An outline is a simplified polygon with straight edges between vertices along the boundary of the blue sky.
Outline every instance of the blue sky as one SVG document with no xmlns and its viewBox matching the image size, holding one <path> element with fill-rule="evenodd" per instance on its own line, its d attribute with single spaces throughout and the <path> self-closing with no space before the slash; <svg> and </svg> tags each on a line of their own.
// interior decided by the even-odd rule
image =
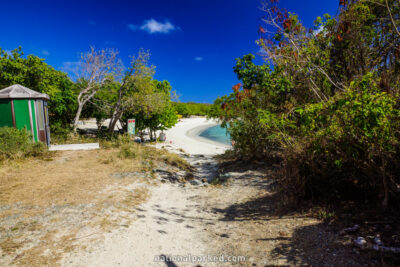
<svg viewBox="0 0 400 267">
<path fill-rule="evenodd" d="M 232 70 L 236 58 L 248 53 L 257 54 L 259 49 L 255 43 L 263 14 L 260 10 L 260 0 L 117 0 L 110 1 L 76 0 L 22 1 L 0 1 L 3 13 L 0 17 L 0 47 L 8 51 L 21 45 L 26 54 L 34 54 L 46 59 L 47 63 L 58 69 L 78 60 L 79 53 L 88 50 L 90 45 L 100 48 L 117 48 L 122 59 L 128 66 L 130 55 L 134 55 L 140 48 L 149 49 L 152 55 L 151 62 L 157 66 L 156 79 L 169 81 L 180 96 L 180 102 L 193 101 L 203 103 L 212 103 L 215 98 L 231 92 L 231 86 L 238 82 Z M 325 13 L 336 14 L 339 0 L 281 0 L 281 6 L 300 15 L 300 19 L 309 27 L 316 17 Z"/>
</svg>

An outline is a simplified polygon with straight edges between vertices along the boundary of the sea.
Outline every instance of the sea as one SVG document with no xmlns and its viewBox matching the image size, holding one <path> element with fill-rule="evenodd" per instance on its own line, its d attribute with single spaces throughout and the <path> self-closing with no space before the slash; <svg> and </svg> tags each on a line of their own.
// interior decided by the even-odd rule
<svg viewBox="0 0 400 267">
<path fill-rule="evenodd" d="M 231 145 L 231 139 L 229 134 L 226 130 L 226 129 L 221 127 L 220 125 L 218 125 L 208 128 L 199 134 L 201 137 L 209 139 L 213 141 L 229 145 Z"/>
</svg>

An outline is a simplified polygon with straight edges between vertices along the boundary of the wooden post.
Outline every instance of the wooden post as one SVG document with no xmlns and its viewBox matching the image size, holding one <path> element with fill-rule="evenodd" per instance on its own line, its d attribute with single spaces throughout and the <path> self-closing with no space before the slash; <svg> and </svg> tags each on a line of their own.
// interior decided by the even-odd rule
<svg viewBox="0 0 400 267">
<path fill-rule="evenodd" d="M 10 100 L 11 104 L 11 111 L 12 117 L 13 127 L 16 128 L 16 120 L 15 115 L 14 104 L 13 100 Z"/>
</svg>

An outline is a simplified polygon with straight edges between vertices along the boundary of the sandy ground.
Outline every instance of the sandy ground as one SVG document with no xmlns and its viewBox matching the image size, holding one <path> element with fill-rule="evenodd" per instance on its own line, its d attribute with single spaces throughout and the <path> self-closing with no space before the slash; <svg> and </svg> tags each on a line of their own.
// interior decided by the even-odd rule
<svg viewBox="0 0 400 267">
<path fill-rule="evenodd" d="M 118 229 L 110 233 L 105 234 L 104 240 L 99 244 L 93 244 L 84 253 L 75 253 L 64 259 L 63 265 L 68 266 L 165 266 L 164 262 L 155 262 L 157 256 L 166 255 L 195 255 L 204 253 L 206 249 L 203 240 L 199 240 L 202 230 L 195 226 L 188 217 L 196 216 L 195 202 L 189 198 L 194 194 L 191 190 L 177 190 L 176 185 L 170 184 L 164 184 L 152 189 L 152 198 L 146 203 L 137 208 L 138 220 L 133 223 L 128 229 Z"/>
<path fill-rule="evenodd" d="M 160 183 L 149 188 L 151 195 L 148 201 L 137 208 L 137 220 L 133 221 L 128 227 L 118 228 L 104 235 L 104 239 L 86 245 L 86 249 L 66 254 L 61 262 L 63 266 L 263 266 L 277 265 L 282 266 L 306 265 L 327 266 L 356 266 L 360 263 L 358 254 L 350 251 L 337 242 L 337 234 L 330 231 L 320 221 L 304 216 L 287 213 L 279 213 L 273 182 L 268 176 L 272 166 L 261 165 L 235 169 L 231 168 L 227 182 L 222 185 L 213 186 L 199 181 L 211 180 L 217 175 L 218 167 L 213 155 L 224 152 L 228 147 L 194 137 L 200 130 L 215 124 L 202 118 L 182 120 L 178 125 L 167 132 L 167 142 L 156 146 L 179 154 L 187 159 L 196 170 L 194 174 L 195 179 L 189 183 Z M 216 262 L 214 256 L 219 257 Z M 246 258 L 244 262 L 242 256 Z"/>
<path fill-rule="evenodd" d="M 208 237 L 204 230 L 205 221 L 213 221 L 214 214 L 198 216 L 202 211 L 196 199 L 200 191 L 206 190 L 202 183 L 198 182 L 199 185 L 162 183 L 155 187 L 151 187 L 151 198 L 137 209 L 138 218 L 129 228 L 117 229 L 105 235 L 103 241 L 97 243 L 87 244 L 85 251 L 74 252 L 64 256 L 61 264 L 66 266 L 163 266 L 174 263 L 164 260 L 163 256 L 203 256 L 208 254 Z M 191 165 L 196 167 L 195 178 L 196 182 L 206 178 L 211 179 L 215 174 L 217 167 L 211 156 L 224 152 L 229 146 L 213 142 L 195 136 L 202 130 L 217 124 L 202 118 L 182 119 L 174 128 L 166 131 L 167 141 L 156 146 L 160 148 L 164 148 L 181 155 L 187 159 Z M 194 263 L 177 263 L 177 266 L 193 266 Z M 216 262 L 213 266 L 220 266 Z"/>
</svg>

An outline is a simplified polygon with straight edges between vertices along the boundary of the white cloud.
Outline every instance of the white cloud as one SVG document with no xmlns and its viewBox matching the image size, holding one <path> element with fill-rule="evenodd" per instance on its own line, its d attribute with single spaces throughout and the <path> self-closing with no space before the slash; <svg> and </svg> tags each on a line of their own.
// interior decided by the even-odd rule
<svg viewBox="0 0 400 267">
<path fill-rule="evenodd" d="M 128 24 L 127 26 L 130 30 L 135 31 L 141 29 L 139 30 L 145 31 L 150 34 L 160 33 L 165 34 L 167 34 L 173 31 L 175 31 L 179 29 L 180 28 L 176 26 L 171 23 L 171 22 L 167 20 L 163 23 L 152 18 L 148 20 L 145 20 L 141 26 L 139 26 L 132 24 Z"/>
<path fill-rule="evenodd" d="M 50 55 L 49 51 L 45 50 L 41 50 L 43 51 L 41 53 L 45 56 L 49 56 Z"/>
<path fill-rule="evenodd" d="M 172 31 L 176 30 L 176 27 L 168 21 L 166 21 L 163 23 L 157 21 L 153 19 L 152 19 L 145 21 L 143 25 L 139 28 L 142 30 L 146 31 L 151 34 L 156 33 L 162 33 L 166 34 Z"/>
<path fill-rule="evenodd" d="M 194 60 L 197 61 L 203 61 L 203 57 L 195 57 Z"/>
</svg>

